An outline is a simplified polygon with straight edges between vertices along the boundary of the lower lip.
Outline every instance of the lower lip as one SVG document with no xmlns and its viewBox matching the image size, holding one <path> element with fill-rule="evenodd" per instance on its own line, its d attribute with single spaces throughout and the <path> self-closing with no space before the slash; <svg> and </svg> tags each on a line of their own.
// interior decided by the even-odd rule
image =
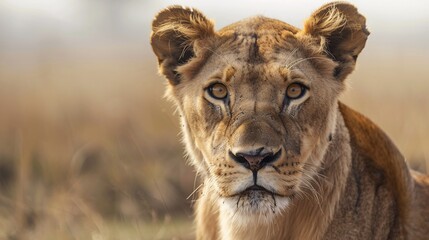
<svg viewBox="0 0 429 240">
<path fill-rule="evenodd" d="M 294 195 L 293 193 L 288 195 L 283 195 L 269 191 L 269 190 L 261 188 L 262 189 L 247 189 L 238 194 L 238 195 L 251 194 L 253 193 L 266 194 L 273 196 L 279 197 L 292 198 L 294 197 Z"/>
<path fill-rule="evenodd" d="M 248 189 L 244 190 L 241 194 L 252 193 L 265 193 L 271 195 L 278 195 L 274 193 L 265 189 L 261 188 L 256 188 L 258 189 Z"/>
<path fill-rule="evenodd" d="M 269 191 L 265 188 L 260 186 L 250 186 L 252 187 L 248 187 L 245 191 L 247 190 L 262 191 Z"/>
</svg>

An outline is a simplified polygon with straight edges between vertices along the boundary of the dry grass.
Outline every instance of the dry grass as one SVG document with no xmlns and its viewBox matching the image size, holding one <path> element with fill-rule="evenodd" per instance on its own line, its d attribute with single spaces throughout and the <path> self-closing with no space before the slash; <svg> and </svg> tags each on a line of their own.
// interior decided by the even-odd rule
<svg viewBox="0 0 429 240">
<path fill-rule="evenodd" d="M 73 49 L 60 54 L 43 50 L 40 58 L 31 59 L 29 63 L 9 62 L 4 55 L 0 61 L 0 239 L 170 239 L 175 237 L 190 238 L 191 200 L 185 200 L 195 185 L 193 170 L 184 163 L 182 147 L 179 142 L 177 118 L 172 114 L 174 108 L 162 99 L 163 81 L 156 73 L 155 61 L 152 55 L 131 53 L 142 50 L 138 45 L 127 44 L 122 46 L 99 46 L 96 50 L 89 48 L 77 51 Z M 352 77 L 351 89 L 343 97 L 344 101 L 368 115 L 390 135 L 413 165 L 424 172 L 429 156 L 429 125 L 427 121 L 429 117 L 429 71 L 422 53 L 410 53 L 401 56 L 406 62 L 399 59 L 397 55 L 387 56 L 383 53 L 365 54 L 360 58 L 359 70 Z"/>
<path fill-rule="evenodd" d="M 0 197 L 0 215 L 9 221 L 2 220 L 0 228 L 10 236 L 26 239 L 26 232 L 47 234 L 71 233 L 78 229 L 99 229 L 105 220 L 126 223 L 141 219 L 157 222 L 172 215 L 190 219 L 190 203 L 185 198 L 192 190 L 194 178 L 192 169 L 184 164 L 182 150 L 178 142 L 178 126 L 172 114 L 173 108 L 162 99 L 163 87 L 161 80 L 157 76 L 154 61 L 149 61 L 144 58 L 134 59 L 127 56 L 116 56 L 125 49 L 110 46 L 104 50 L 114 56 L 89 56 L 83 51 L 73 56 L 63 56 L 59 59 L 35 61 L 29 66 L 18 64 L 2 65 L 0 73 L 1 84 L 0 91 L 0 185 L 2 189 Z M 45 232 L 49 229 L 57 229 L 51 232 Z"/>
<path fill-rule="evenodd" d="M 369 53 L 365 53 L 359 60 L 359 66 L 357 71 L 351 78 L 349 91 L 344 95 L 343 100 L 347 103 L 365 114 L 382 128 L 393 140 L 402 152 L 412 167 L 423 172 L 429 172 L 429 126 L 428 122 L 429 118 L 429 70 L 426 66 L 428 61 L 426 58 L 429 50 L 425 49 L 421 49 L 417 51 L 398 50 L 386 49 L 381 52 L 374 52 L 369 49 Z"/>
</svg>

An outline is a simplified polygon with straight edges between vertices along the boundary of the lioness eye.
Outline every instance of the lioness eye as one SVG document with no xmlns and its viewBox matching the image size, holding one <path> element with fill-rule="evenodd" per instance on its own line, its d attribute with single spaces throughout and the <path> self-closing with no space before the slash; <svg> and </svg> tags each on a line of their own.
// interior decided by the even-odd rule
<svg viewBox="0 0 429 240">
<path fill-rule="evenodd" d="M 301 97 L 305 94 L 306 88 L 306 87 L 299 83 L 292 83 L 287 87 L 286 94 L 289 99 L 296 99 Z"/>
<path fill-rule="evenodd" d="M 209 87 L 207 90 L 211 97 L 221 100 L 226 98 L 228 94 L 228 92 L 226 86 L 220 83 L 215 83 L 210 86 Z"/>
</svg>

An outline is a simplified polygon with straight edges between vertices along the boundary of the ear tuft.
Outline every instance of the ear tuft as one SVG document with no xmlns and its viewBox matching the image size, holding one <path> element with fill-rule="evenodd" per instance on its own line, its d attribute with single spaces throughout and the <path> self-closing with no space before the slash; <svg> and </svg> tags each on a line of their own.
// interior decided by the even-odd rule
<svg viewBox="0 0 429 240">
<path fill-rule="evenodd" d="M 191 42 L 198 39 L 202 39 L 214 33 L 214 26 L 213 22 L 209 20 L 201 13 L 191 8 L 176 6 L 172 6 L 162 11 L 157 15 L 153 21 L 152 25 L 153 35 L 161 36 L 165 34 L 174 34 L 178 37 L 182 37 L 188 41 L 187 43 Z"/>
<path fill-rule="evenodd" d="M 215 35 L 214 26 L 213 22 L 207 19 L 203 14 L 196 10 L 179 6 L 172 6 L 163 10 L 157 15 L 153 21 L 152 26 L 151 42 L 152 48 L 158 59 L 160 71 L 169 79 L 170 83 L 177 84 L 180 80 L 176 70 L 177 67 L 186 63 L 192 58 L 195 57 L 196 52 L 194 46 L 196 41 L 208 38 L 211 36 Z"/>
<path fill-rule="evenodd" d="M 342 28 L 346 25 L 347 20 L 345 16 L 334 6 L 336 5 L 331 5 L 327 10 L 323 11 L 319 10 L 322 14 L 317 14 L 317 12 L 310 17 L 310 18 L 306 20 L 303 30 L 304 33 L 316 36 L 318 35 L 326 37 L 330 36 L 333 32 L 338 30 Z"/>
</svg>

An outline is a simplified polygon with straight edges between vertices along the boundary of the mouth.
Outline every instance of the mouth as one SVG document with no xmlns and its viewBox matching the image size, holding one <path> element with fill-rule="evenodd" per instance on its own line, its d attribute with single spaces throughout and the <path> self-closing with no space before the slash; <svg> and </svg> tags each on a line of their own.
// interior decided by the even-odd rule
<svg viewBox="0 0 429 240">
<path fill-rule="evenodd" d="M 221 206 L 226 208 L 226 211 L 233 213 L 232 217 L 237 214 L 240 216 L 253 216 L 258 217 L 255 219 L 262 219 L 267 223 L 271 221 L 273 217 L 280 213 L 287 208 L 293 199 L 293 193 L 287 195 L 281 194 L 277 192 L 273 189 L 269 187 L 267 188 L 263 186 L 255 184 L 255 185 L 250 186 L 241 191 L 227 197 L 223 198 Z"/>
<path fill-rule="evenodd" d="M 292 199 L 292 196 L 287 196 L 271 191 L 264 187 L 259 185 L 253 185 L 238 193 L 234 195 L 227 198 L 225 202 L 232 208 L 233 212 L 237 212 L 245 214 L 255 214 L 259 217 L 263 216 L 261 217 L 268 221 L 273 216 L 281 212 L 288 206 Z"/>
<path fill-rule="evenodd" d="M 258 185 L 255 185 L 251 186 L 247 188 L 243 191 L 240 193 L 243 193 L 255 191 L 263 191 L 271 194 L 275 194 L 271 191 L 270 191 L 263 187 Z"/>
<path fill-rule="evenodd" d="M 234 196 L 241 196 L 257 194 L 267 194 L 273 197 L 276 196 L 283 197 L 287 197 L 285 196 L 269 190 L 259 185 L 253 185 L 238 193 L 233 195 Z"/>
</svg>

